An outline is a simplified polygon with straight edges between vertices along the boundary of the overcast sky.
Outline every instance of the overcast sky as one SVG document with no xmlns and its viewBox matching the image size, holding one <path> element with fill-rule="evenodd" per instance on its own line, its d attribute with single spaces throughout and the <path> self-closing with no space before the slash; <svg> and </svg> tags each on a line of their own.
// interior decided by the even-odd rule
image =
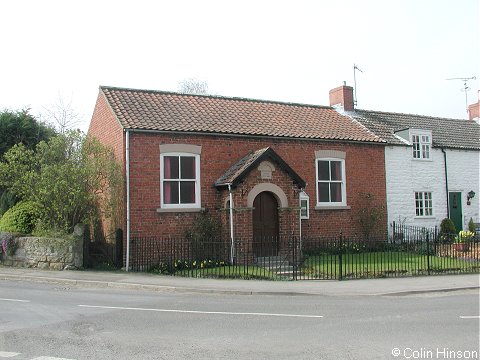
<svg viewBox="0 0 480 360">
<path fill-rule="evenodd" d="M 152 1 L 136 0 L 126 1 L 2 0 L 0 4 L 0 108 L 19 109 L 30 107 L 33 114 L 45 113 L 44 108 L 57 103 L 59 98 L 71 103 L 83 119 L 81 129 L 87 130 L 100 85 L 173 91 L 177 90 L 179 82 L 187 78 L 196 78 L 207 82 L 211 93 L 220 95 L 323 105 L 329 105 L 328 91 L 346 81 L 348 85 L 353 85 L 353 64 L 357 64 L 364 73 L 357 72 L 357 88 L 358 108 L 466 119 L 464 84 L 459 80 L 446 81 L 450 78 L 477 76 L 477 80 L 469 81 L 468 103 L 477 102 L 480 72 L 479 0 L 420 0 L 261 1 L 199 1 Z"/>
</svg>

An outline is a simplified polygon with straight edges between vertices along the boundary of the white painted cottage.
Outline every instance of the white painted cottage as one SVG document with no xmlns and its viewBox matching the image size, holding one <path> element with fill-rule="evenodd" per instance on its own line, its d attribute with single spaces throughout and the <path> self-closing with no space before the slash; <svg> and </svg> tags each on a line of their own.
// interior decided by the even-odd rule
<svg viewBox="0 0 480 360">
<path fill-rule="evenodd" d="M 385 149 L 385 163 L 388 222 L 399 222 L 406 225 L 426 227 L 439 226 L 443 218 L 450 217 L 458 230 L 467 229 L 470 218 L 476 223 L 480 222 L 480 126 L 474 119 L 479 115 L 470 110 L 470 120 L 443 118 L 410 114 L 370 111 L 354 109 L 353 102 L 353 89 L 347 85 L 330 91 L 331 106 L 336 106 L 340 112 L 350 116 L 388 143 Z M 478 103 L 469 107 L 472 109 L 480 107 Z"/>
</svg>

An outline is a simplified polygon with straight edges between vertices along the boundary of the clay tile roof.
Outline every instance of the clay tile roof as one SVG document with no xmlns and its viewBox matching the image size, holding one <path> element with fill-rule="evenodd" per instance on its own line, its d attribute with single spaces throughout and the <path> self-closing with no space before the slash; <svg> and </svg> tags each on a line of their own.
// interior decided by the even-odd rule
<svg viewBox="0 0 480 360">
<path fill-rule="evenodd" d="M 266 147 L 255 151 L 248 154 L 242 158 L 225 172 L 215 183 L 215 187 L 220 188 L 230 185 L 233 187 L 237 186 L 248 174 L 254 167 L 260 164 L 263 160 L 270 159 L 274 161 L 283 170 L 288 173 L 294 182 L 300 188 L 305 188 L 306 182 L 270 147 Z"/>
<path fill-rule="evenodd" d="M 183 94 L 170 92 L 116 88 L 103 86 L 99 89 L 104 95 L 122 127 L 128 129 L 212 133 L 268 136 L 298 138 L 339 140 L 383 143 L 384 140 L 350 117 L 341 115 L 331 107 L 227 97 L 216 96 Z"/>
</svg>

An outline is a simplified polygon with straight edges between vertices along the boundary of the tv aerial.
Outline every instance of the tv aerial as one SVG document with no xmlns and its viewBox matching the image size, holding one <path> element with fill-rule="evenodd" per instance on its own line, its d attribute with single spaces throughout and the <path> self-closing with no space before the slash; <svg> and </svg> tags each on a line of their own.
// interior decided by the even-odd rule
<svg viewBox="0 0 480 360">
<path fill-rule="evenodd" d="M 457 77 L 459 78 L 448 78 L 445 80 L 459 80 L 463 81 L 464 85 L 463 89 L 460 90 L 464 92 L 465 92 L 465 98 L 466 110 L 468 114 L 468 96 L 467 92 L 471 89 L 468 85 L 468 81 L 472 80 L 476 80 L 476 78 L 474 75 L 473 77 L 465 78 Z"/>
<path fill-rule="evenodd" d="M 355 64 L 353 65 L 354 81 L 354 106 L 357 106 L 357 93 L 356 76 L 356 71 L 360 71 L 362 73 L 364 72 Z"/>
</svg>

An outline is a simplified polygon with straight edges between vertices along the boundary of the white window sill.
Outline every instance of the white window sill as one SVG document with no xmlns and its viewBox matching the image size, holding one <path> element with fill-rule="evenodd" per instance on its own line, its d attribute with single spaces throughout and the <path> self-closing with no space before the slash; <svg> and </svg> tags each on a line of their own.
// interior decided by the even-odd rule
<svg viewBox="0 0 480 360">
<path fill-rule="evenodd" d="M 417 220 L 430 219 L 436 219 L 436 217 L 434 216 L 416 216 L 413 218 Z"/>
<path fill-rule="evenodd" d="M 201 212 L 205 210 L 205 208 L 157 208 L 156 211 L 158 213 L 178 213 L 197 212 Z"/>
<path fill-rule="evenodd" d="M 327 205 L 323 206 L 317 206 L 313 209 L 318 210 L 350 210 L 351 208 L 350 206 L 344 205 Z"/>
<path fill-rule="evenodd" d="M 425 162 L 431 162 L 434 160 L 431 158 L 412 158 L 412 161 Z"/>
</svg>

